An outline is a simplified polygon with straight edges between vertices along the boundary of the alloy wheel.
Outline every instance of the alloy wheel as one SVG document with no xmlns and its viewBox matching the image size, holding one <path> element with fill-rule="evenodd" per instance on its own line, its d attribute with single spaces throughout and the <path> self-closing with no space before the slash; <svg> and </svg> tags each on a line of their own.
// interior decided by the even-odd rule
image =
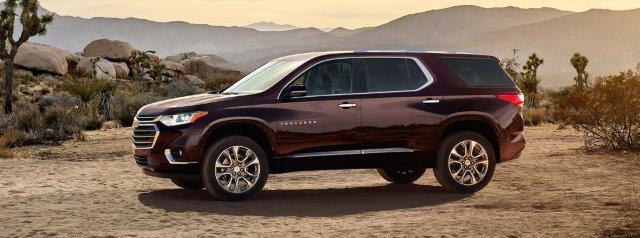
<svg viewBox="0 0 640 238">
<path fill-rule="evenodd" d="M 231 193 L 243 193 L 251 189 L 257 182 L 260 176 L 260 163 L 256 154 L 249 148 L 242 146 L 231 146 L 222 151 L 217 158 L 214 167 L 214 175 L 217 182 L 222 188 Z"/>
<path fill-rule="evenodd" d="M 489 158 L 487 152 L 481 144 L 472 140 L 466 140 L 456 144 L 449 154 L 448 161 L 448 166 L 450 174 L 455 181 L 464 186 L 472 186 L 477 184 L 483 180 L 489 170 Z"/>
</svg>

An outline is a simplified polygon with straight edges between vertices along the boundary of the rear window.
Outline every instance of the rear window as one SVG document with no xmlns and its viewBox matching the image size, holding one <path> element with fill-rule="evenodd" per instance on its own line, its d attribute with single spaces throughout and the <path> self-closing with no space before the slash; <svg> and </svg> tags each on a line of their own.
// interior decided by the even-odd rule
<svg viewBox="0 0 640 238">
<path fill-rule="evenodd" d="M 512 80 L 500 66 L 498 60 L 494 59 L 448 58 L 441 58 L 442 62 L 460 78 L 470 85 L 478 87 L 506 87 L 515 86 Z"/>
</svg>

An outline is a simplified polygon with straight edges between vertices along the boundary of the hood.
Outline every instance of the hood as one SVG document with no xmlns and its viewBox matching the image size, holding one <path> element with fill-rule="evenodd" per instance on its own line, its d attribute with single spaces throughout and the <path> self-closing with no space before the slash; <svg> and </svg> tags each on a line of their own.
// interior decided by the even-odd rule
<svg viewBox="0 0 640 238">
<path fill-rule="evenodd" d="M 237 97 L 237 95 L 230 95 L 214 94 L 206 93 L 204 94 L 200 94 L 189 96 L 165 100 L 146 105 L 140 110 L 139 114 L 147 116 L 154 116 L 172 113 L 187 112 L 185 111 L 197 110 L 201 106 L 216 102 L 223 101 L 232 98 Z"/>
</svg>

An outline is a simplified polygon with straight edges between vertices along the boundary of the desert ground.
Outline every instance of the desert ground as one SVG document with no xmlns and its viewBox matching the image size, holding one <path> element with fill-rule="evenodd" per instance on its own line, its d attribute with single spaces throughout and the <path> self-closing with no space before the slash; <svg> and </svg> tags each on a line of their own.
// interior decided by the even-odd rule
<svg viewBox="0 0 640 238">
<path fill-rule="evenodd" d="M 223 203 L 211 199 L 205 191 L 187 191 L 179 189 L 167 180 L 144 176 L 132 158 L 128 128 L 88 132 L 85 141 L 72 141 L 56 146 L 37 146 L 14 149 L 14 158 L 0 159 L 0 236 L 125 237 L 176 237 L 239 236 L 263 237 L 368 236 L 475 237 L 593 237 L 625 223 L 621 213 L 621 197 L 627 196 L 640 178 L 640 156 L 635 154 L 587 153 L 580 149 L 583 139 L 571 129 L 559 130 L 553 124 L 539 127 L 527 128 L 528 147 L 521 159 L 499 165 L 493 180 L 483 191 L 472 195 L 451 194 L 441 189 L 430 171 L 414 185 L 390 185 L 373 170 L 360 170 L 301 172 L 271 176 L 264 191 L 250 201 L 238 203 Z"/>
</svg>

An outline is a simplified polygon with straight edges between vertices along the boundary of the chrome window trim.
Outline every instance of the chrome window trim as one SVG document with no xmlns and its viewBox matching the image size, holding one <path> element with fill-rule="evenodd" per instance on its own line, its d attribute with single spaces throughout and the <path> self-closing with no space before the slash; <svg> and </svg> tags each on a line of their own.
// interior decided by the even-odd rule
<svg viewBox="0 0 640 238">
<path fill-rule="evenodd" d="M 346 93 L 341 94 L 321 95 L 310 96 L 300 97 L 294 97 L 294 99 L 310 98 L 325 97 L 342 96 L 349 95 L 360 95 L 379 94 L 394 93 L 413 92 L 417 92 L 422 90 L 430 85 L 434 82 L 434 78 L 431 72 L 424 64 L 421 60 L 416 57 L 412 56 L 351 56 L 349 57 L 339 57 L 327 59 L 319 61 L 308 67 L 303 71 L 291 79 L 280 91 L 278 95 L 277 99 L 281 99 L 282 94 L 284 90 L 290 85 L 299 77 L 303 74 L 307 72 L 314 67 L 318 65 L 323 63 L 337 60 L 352 59 L 371 59 L 369 58 L 378 59 L 410 59 L 414 61 L 419 67 L 427 78 L 427 82 L 419 88 L 412 90 L 383 91 L 377 92 Z"/>
</svg>

